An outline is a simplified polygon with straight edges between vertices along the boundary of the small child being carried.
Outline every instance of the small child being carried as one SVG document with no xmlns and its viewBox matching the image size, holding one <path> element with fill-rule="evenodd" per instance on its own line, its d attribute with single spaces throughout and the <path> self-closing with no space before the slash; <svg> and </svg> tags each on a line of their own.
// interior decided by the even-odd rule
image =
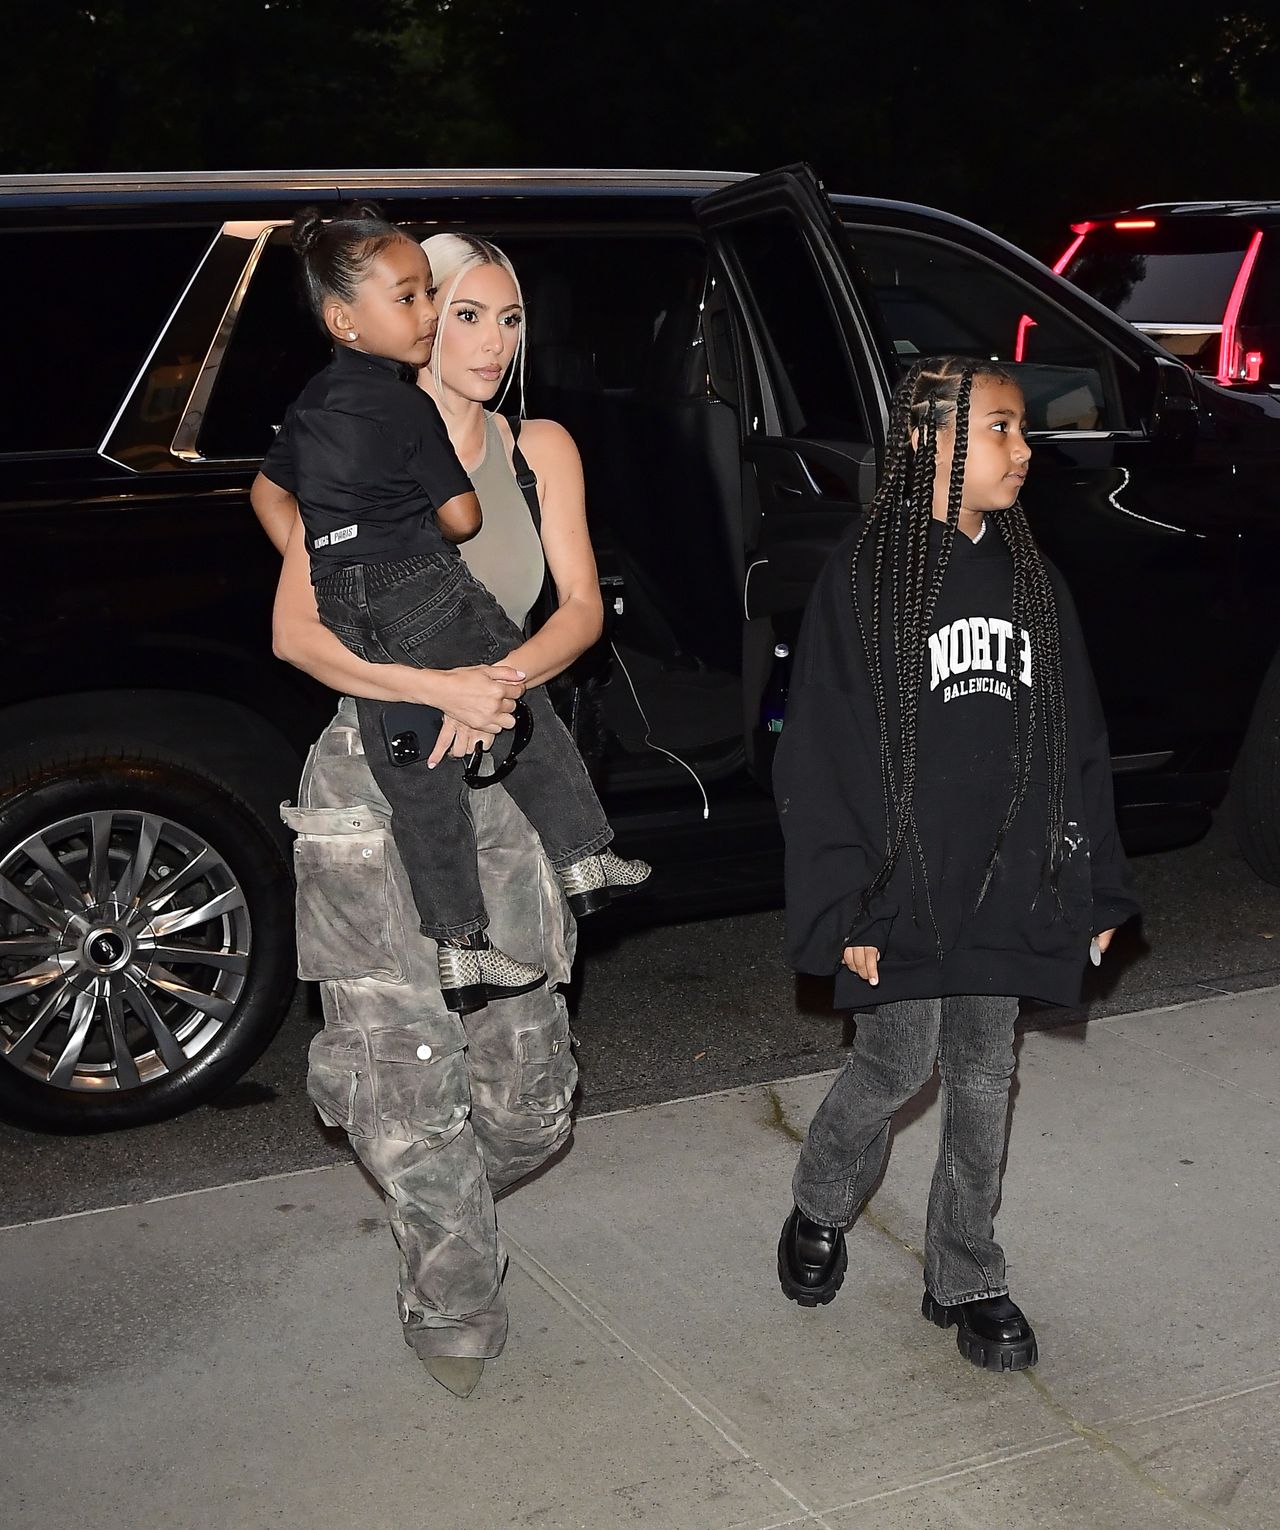
<svg viewBox="0 0 1280 1530">
<path fill-rule="evenodd" d="M 464 563 L 455 546 L 480 531 L 481 508 L 435 405 L 416 384 L 417 370 L 430 359 L 437 324 L 430 264 L 420 245 L 363 204 L 326 223 L 315 209 L 299 215 L 293 234 L 309 305 L 336 348 L 332 362 L 307 385 L 287 413 L 261 473 L 298 500 L 320 619 L 352 652 L 371 662 L 438 668 L 500 663 L 525 637 Z M 447 1007 L 462 1014 L 541 985 L 547 973 L 494 948 L 489 941 L 466 783 L 457 762 L 399 767 L 391 762 L 382 724 L 384 703 L 357 698 L 362 737 L 371 770 L 392 808 L 392 832 L 416 899 L 422 933 L 438 943 L 441 987 Z M 645 862 L 622 860 L 608 847 L 613 836 L 579 754 L 541 686 L 524 697 L 535 724 L 506 788 L 540 836 L 574 913 L 580 917 L 641 884 L 651 873 Z"/>
</svg>

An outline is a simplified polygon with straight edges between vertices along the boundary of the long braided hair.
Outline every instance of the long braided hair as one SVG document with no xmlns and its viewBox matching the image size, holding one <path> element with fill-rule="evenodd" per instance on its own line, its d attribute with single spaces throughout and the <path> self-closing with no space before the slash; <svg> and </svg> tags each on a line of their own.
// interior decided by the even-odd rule
<svg viewBox="0 0 1280 1530">
<path fill-rule="evenodd" d="M 862 895 L 859 918 L 864 918 L 908 845 L 914 886 L 917 863 L 925 869 L 914 809 L 918 770 L 917 725 L 931 623 L 952 551 L 961 508 L 968 439 L 970 397 L 976 378 L 1017 384 L 1013 375 L 996 363 L 948 356 L 914 363 L 894 392 L 884 473 L 853 551 L 850 569 L 854 609 L 869 668 L 879 730 L 880 764 L 887 830 L 885 859 Z M 1045 758 L 1049 788 L 1042 882 L 1052 888 L 1055 899 L 1064 843 L 1066 714 L 1057 613 L 1052 585 L 1020 504 L 986 514 L 1008 546 L 1013 565 L 1014 682 L 1012 690 L 1016 784 L 979 882 L 977 906 L 990 887 L 1006 834 L 1025 801 L 1037 752 Z M 929 540 L 939 431 L 955 431 L 941 547 L 930 571 Z M 1032 685 L 1027 689 L 1016 680 L 1025 632 L 1030 639 Z M 870 578 L 859 574 L 869 561 Z"/>
</svg>

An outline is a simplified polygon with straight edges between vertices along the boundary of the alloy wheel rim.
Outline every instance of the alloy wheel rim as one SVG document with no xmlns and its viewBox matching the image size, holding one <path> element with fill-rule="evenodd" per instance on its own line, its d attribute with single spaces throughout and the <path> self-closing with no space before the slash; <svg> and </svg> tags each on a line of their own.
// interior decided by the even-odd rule
<svg viewBox="0 0 1280 1530">
<path fill-rule="evenodd" d="M 231 1019 L 244 987 L 251 955 L 252 927 L 243 890 L 227 863 L 202 836 L 170 818 L 136 810 L 106 809 L 70 816 L 32 833 L 0 859 L 0 1059 L 38 1083 L 81 1092 L 113 1093 L 142 1087 L 180 1071 L 209 1046 Z"/>
</svg>

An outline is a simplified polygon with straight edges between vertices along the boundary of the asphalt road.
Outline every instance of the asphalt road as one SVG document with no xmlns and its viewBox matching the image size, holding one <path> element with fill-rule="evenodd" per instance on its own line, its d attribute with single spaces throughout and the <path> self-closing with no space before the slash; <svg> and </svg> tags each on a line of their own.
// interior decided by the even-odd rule
<svg viewBox="0 0 1280 1530">
<path fill-rule="evenodd" d="M 767 912 L 602 935 L 586 924 L 572 998 L 582 1080 L 581 1114 L 592 1114 L 833 1067 L 840 1062 L 846 1021 L 832 1012 L 822 984 L 794 978 L 783 961 L 781 912 Z M 322 1129 L 304 1093 L 305 1052 L 321 1017 L 313 989 L 303 987 L 276 1041 L 256 1066 L 222 1101 L 166 1124 L 88 1139 L 47 1137 L 0 1126 L 0 1226 L 333 1163 L 349 1156 L 344 1137 Z M 1280 981 L 1280 889 L 1258 882 L 1238 855 L 1223 822 L 1198 846 L 1137 859 L 1134 872 L 1145 912 L 1141 928 L 1124 930 L 1086 996 L 1085 1013 L 1096 1015 L 1136 1010 Z M 1035 1008 L 1024 1014 L 1024 1025 L 1040 1028 L 1083 1018 L 1081 1012 Z"/>
</svg>

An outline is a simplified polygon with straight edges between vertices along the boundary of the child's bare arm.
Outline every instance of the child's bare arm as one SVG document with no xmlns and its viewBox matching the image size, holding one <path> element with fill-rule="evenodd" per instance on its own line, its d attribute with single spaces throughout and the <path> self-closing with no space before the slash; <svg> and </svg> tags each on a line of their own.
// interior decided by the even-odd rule
<svg viewBox="0 0 1280 1530">
<path fill-rule="evenodd" d="M 442 504 L 436 511 L 437 522 L 443 535 L 452 543 L 460 543 L 471 539 L 480 531 L 482 523 L 482 514 L 479 500 L 474 492 L 467 492 L 456 496 Z"/>
<path fill-rule="evenodd" d="M 297 511 L 297 501 L 293 495 L 259 471 L 250 490 L 250 502 L 256 516 L 277 551 L 283 555 L 293 530 Z"/>
</svg>

